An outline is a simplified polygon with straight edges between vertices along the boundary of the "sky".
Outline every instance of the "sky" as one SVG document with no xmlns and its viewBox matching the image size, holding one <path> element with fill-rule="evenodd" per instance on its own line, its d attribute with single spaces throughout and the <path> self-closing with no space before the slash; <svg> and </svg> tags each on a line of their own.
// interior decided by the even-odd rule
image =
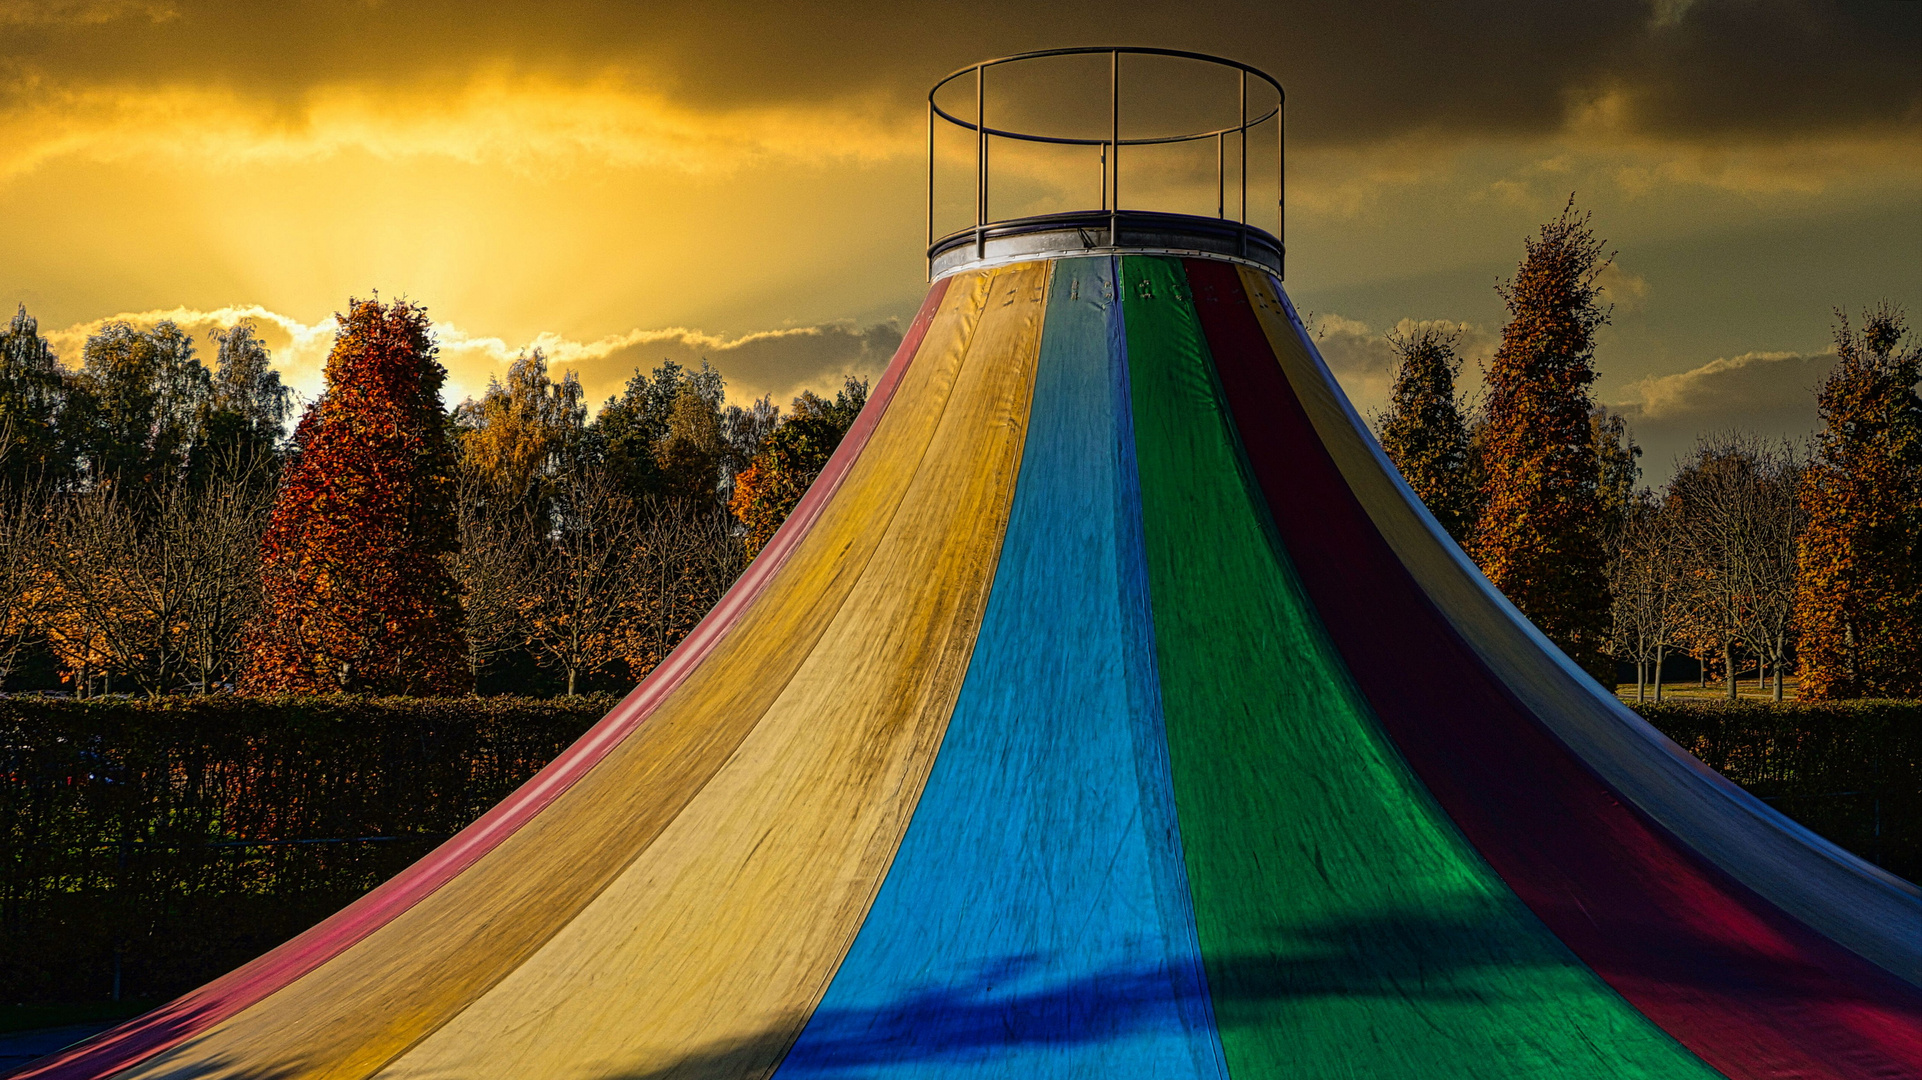
<svg viewBox="0 0 1922 1080">
<path fill-rule="evenodd" d="M 495 3 L 478 0 L 0 0 L 0 305 L 24 304 L 70 364 L 102 320 L 175 321 L 197 333 L 252 318 L 292 386 L 316 394 L 336 312 L 353 296 L 407 297 L 429 309 L 450 374 L 449 403 L 478 392 L 519 353 L 536 347 L 599 401 L 665 359 L 716 366 L 735 401 L 837 386 L 843 373 L 877 374 L 924 293 L 925 93 L 938 78 L 985 57 L 1068 45 L 1144 44 L 1226 55 L 1269 71 L 1286 87 L 1286 284 L 1343 384 L 1365 413 L 1383 406 L 1393 371 L 1385 332 L 1433 321 L 1460 328 L 1470 393 L 1506 315 L 1494 285 L 1515 268 L 1524 239 L 1574 196 L 1616 258 L 1603 280 L 1614 311 L 1598 342 L 1596 398 L 1628 416 L 1655 483 L 1700 434 L 1734 428 L 1800 439 L 1816 426 L 1812 394 L 1831 364 L 1832 310 L 1893 300 L 1922 319 L 1922 4 L 1911 0 L 1677 0 L 1561 2 L 1140 3 L 1099 8 L 979 0 L 971 4 Z M 996 78 L 987 99 L 995 115 L 1067 134 L 1099 122 L 1107 86 L 1098 66 Z M 1130 70 L 1123 135 L 1220 120 L 1234 92 L 1217 74 L 1143 60 Z M 994 153 L 997 216 L 1095 204 L 1097 163 L 1000 149 Z M 1124 202 L 1152 209 L 1213 209 L 1213 154 L 1124 157 Z M 936 143 L 942 228 L 961 225 L 972 175 L 966 136 Z M 1270 225 L 1272 142 L 1251 148 L 1256 224 Z"/>
</svg>

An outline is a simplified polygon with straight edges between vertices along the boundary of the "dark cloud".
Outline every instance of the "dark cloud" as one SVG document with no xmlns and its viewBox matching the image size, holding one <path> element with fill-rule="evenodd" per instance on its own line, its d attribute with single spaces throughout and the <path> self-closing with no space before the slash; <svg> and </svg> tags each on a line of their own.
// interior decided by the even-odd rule
<svg viewBox="0 0 1922 1080">
<path fill-rule="evenodd" d="M 1914 124 L 1922 117 L 1922 5 L 1881 0 L 1851 4 L 1798 0 L 1601 0 L 1561 3 L 1485 0 L 1447 5 L 1365 2 L 1136 4 L 1091 16 L 1082 6 L 990 0 L 966 5 L 709 3 L 676 5 L 559 0 L 537 5 L 440 0 L 354 4 L 329 1 L 178 0 L 167 5 L 4 0 L 15 19 L 0 80 L 15 99 L 78 82 L 127 86 L 213 82 L 294 106 L 309 86 L 344 80 L 433 85 L 489 66 L 567 78 L 627 77 L 661 81 L 688 105 L 717 107 L 874 96 L 907 113 L 934 77 L 984 56 L 1059 45 L 1128 41 L 1222 53 L 1261 65 L 1281 78 L 1291 94 L 1292 144 L 1358 144 L 1412 132 L 1526 134 L 1556 130 L 1574 110 L 1613 92 L 1625 97 L 1629 123 L 1666 136 L 1776 139 L 1835 129 Z"/>
<path fill-rule="evenodd" d="M 576 371 L 595 406 L 621 389 L 637 369 L 648 373 L 669 360 L 690 368 L 706 362 L 723 373 L 731 400 L 746 401 L 767 394 L 783 406 L 802 389 L 833 391 L 845 375 L 877 377 L 901 342 L 901 328 L 889 322 L 862 327 L 851 323 L 833 323 L 763 332 L 730 339 L 681 330 L 643 332 L 583 345 L 566 344 L 557 349 L 549 344 L 550 355 L 563 360 L 555 369 Z"/>
<path fill-rule="evenodd" d="M 1644 480 L 1656 485 L 1666 481 L 1677 459 L 1687 454 L 1700 434 L 1737 430 L 1800 443 L 1820 427 L 1815 394 L 1836 361 L 1833 353 L 1755 352 L 1714 361 L 1686 372 L 1645 379 L 1631 388 L 1632 399 L 1610 407 L 1627 416 L 1637 442 L 1643 447 Z"/>
</svg>

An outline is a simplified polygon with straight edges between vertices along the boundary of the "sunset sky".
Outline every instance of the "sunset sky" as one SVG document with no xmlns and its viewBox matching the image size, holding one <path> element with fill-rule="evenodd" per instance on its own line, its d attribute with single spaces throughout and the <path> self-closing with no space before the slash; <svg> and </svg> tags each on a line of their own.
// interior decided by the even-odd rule
<svg viewBox="0 0 1922 1080">
<path fill-rule="evenodd" d="M 1288 290 L 1317 320 L 1324 352 L 1363 409 L 1381 406 L 1391 372 L 1381 334 L 1408 319 L 1463 323 L 1471 356 L 1486 355 L 1504 314 L 1492 284 L 1512 269 L 1524 238 L 1574 193 L 1619 257 L 1607 280 L 1615 318 L 1600 340 L 1598 398 L 1629 413 L 1654 480 L 1700 431 L 1733 426 L 1796 436 L 1813 428 L 1812 388 L 1826 370 L 1832 308 L 1892 299 L 1922 318 L 1922 4 L 1900 0 L 1829 4 L 1783 0 L 1655 0 L 1651 3 L 1249 3 L 818 5 L 231 0 L 0 0 L 0 304 L 24 303 L 70 363 L 99 320 L 173 318 L 197 331 L 254 317 L 294 386 L 315 393 L 335 311 L 369 291 L 423 302 L 438 325 L 454 401 L 477 391 L 521 349 L 538 345 L 601 401 L 638 366 L 706 357 L 724 372 L 735 400 L 837 383 L 842 371 L 877 372 L 922 295 L 923 93 L 946 72 L 984 56 L 1073 44 L 1145 44 L 1220 53 L 1264 67 L 1288 88 Z M 1095 167 L 1011 160 L 1008 187 L 1035 209 L 1091 205 Z M 1193 86 L 1167 72 L 1137 87 L 1143 114 Z M 1192 197 L 1194 176 L 1173 168 L 1141 192 Z M 1089 99 L 1062 81 L 1063 117 Z"/>
</svg>

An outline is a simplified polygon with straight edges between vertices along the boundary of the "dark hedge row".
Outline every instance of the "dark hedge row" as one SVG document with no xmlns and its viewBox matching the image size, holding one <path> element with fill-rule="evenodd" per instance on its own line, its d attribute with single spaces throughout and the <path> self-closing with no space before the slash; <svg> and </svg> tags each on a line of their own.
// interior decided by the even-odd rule
<svg viewBox="0 0 1922 1080">
<path fill-rule="evenodd" d="M 1828 703 L 1696 702 L 1643 703 L 1632 706 L 1660 730 L 1709 765 L 1817 833 L 1909 880 L 1922 880 L 1922 701 L 1859 700 Z"/>
<path fill-rule="evenodd" d="M 170 996 L 230 969 L 335 911 L 467 824 L 536 771 L 613 706 L 611 695 L 570 700 L 480 699 L 241 698 L 81 701 L 0 698 L 0 1002 L 96 1000 L 110 995 L 117 970 L 124 996 Z M 1922 702 L 1853 702 L 1825 705 L 1669 703 L 1641 705 L 1642 714 L 1685 748 L 1819 833 L 1911 880 L 1922 875 Z"/>
<path fill-rule="evenodd" d="M 85 1000 L 108 996 L 118 975 L 125 996 L 167 996 L 229 969 L 312 924 L 404 867 L 518 786 L 603 715 L 617 699 L 606 696 L 551 700 L 513 699 L 215 698 L 141 700 L 0 699 L 0 1001 Z"/>
</svg>

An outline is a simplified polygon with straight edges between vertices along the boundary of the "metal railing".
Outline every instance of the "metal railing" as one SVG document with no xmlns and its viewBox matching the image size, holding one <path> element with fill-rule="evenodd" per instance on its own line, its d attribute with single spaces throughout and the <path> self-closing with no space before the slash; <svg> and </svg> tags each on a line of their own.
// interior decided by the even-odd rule
<svg viewBox="0 0 1922 1080">
<path fill-rule="evenodd" d="M 1239 162 L 1237 222 L 1249 227 L 1249 132 L 1271 121 L 1275 124 L 1276 240 L 1285 240 L 1285 180 L 1283 168 L 1283 111 L 1285 92 L 1277 80 L 1249 64 L 1208 54 L 1161 48 L 1092 46 L 1035 51 L 986 60 L 961 68 L 937 82 L 928 94 L 928 135 L 926 220 L 930 270 L 935 246 L 936 118 L 975 133 L 974 204 L 973 233 L 977 257 L 984 257 L 988 227 L 1023 219 L 990 220 L 990 137 L 1034 143 L 1097 148 L 1100 167 L 1100 210 L 1107 213 L 1109 245 L 1119 244 L 1121 221 L 1121 148 L 1198 142 L 1211 139 L 1216 143 L 1217 218 L 1226 220 L 1227 140 L 1236 139 Z M 989 68 L 1057 57 L 1100 54 L 1109 56 L 1108 101 L 1108 135 L 1104 138 L 1045 135 L 989 126 L 987 115 L 986 87 Z M 1120 100 L 1123 55 L 1182 58 L 1238 71 L 1239 121 L 1233 125 L 1176 135 L 1122 138 Z M 943 109 L 935 99 L 944 87 L 972 73 L 974 80 L 974 118 L 970 120 Z M 1250 118 L 1250 78 L 1265 84 L 1275 93 L 1275 104 Z M 958 232 L 941 239 L 963 235 Z"/>
</svg>

